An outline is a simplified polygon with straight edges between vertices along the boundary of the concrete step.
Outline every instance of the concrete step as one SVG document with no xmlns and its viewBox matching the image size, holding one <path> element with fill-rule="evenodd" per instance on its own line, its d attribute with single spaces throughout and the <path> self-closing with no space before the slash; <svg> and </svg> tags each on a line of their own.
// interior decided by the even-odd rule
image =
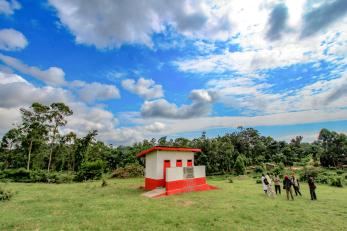
<svg viewBox="0 0 347 231">
<path fill-rule="evenodd" d="M 156 189 L 146 192 L 140 195 L 150 198 L 154 198 L 166 195 L 166 188 L 156 188 Z"/>
</svg>

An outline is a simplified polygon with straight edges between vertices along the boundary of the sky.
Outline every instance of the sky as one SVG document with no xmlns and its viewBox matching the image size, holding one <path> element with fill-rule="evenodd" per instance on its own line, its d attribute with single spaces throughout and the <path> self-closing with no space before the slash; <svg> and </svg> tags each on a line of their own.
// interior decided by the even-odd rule
<svg viewBox="0 0 347 231">
<path fill-rule="evenodd" d="M 166 136 L 170 138 L 185 137 L 190 138 L 199 137 L 204 130 L 211 137 L 233 132 L 239 126 L 257 128 L 262 134 L 272 136 L 278 140 L 288 140 L 301 134 L 306 142 L 316 140 L 321 127 L 347 134 L 347 0 L 268 0 L 256 1 L 234 0 L 177 0 L 173 1 L 167 0 L 56 0 L 38 1 L 0 0 L 0 137 L 21 120 L 19 108 L 28 107 L 34 102 L 49 104 L 53 102 L 65 102 L 74 112 L 61 132 L 73 131 L 82 136 L 94 129 L 98 130 L 97 139 L 116 145 L 128 145 L 142 140 Z"/>
</svg>

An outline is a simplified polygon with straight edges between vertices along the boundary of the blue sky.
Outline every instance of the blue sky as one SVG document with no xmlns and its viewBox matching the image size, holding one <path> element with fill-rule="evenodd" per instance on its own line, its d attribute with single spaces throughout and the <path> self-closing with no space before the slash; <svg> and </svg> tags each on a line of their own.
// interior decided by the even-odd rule
<svg viewBox="0 0 347 231">
<path fill-rule="evenodd" d="M 288 1 L 268 0 L 252 2 L 236 0 L 200 1 L 179 0 L 175 1 L 144 0 L 132 1 L 106 1 L 58 0 L 36 1 L 0 0 L 0 135 L 4 134 L 12 125 L 20 120 L 19 107 L 28 107 L 34 100 L 45 104 L 60 101 L 69 105 L 75 112 L 62 132 L 75 131 L 80 135 L 97 128 L 100 140 L 115 144 L 127 144 L 154 137 L 197 137 L 205 130 L 209 136 L 223 135 L 239 126 L 256 128 L 265 135 L 269 135 L 281 140 L 288 140 L 297 135 L 303 135 L 306 141 L 313 141 L 322 127 L 347 134 L 347 3 L 343 0 L 294 0 Z"/>
</svg>

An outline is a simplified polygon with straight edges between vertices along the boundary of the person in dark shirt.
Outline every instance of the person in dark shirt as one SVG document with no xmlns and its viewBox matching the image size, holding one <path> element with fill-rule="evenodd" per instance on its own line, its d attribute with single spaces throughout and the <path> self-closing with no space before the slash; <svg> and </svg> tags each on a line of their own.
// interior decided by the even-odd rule
<svg viewBox="0 0 347 231">
<path fill-rule="evenodd" d="M 292 200 L 294 200 L 292 188 L 292 182 L 287 175 L 286 177 L 285 175 L 283 182 L 283 189 L 285 189 L 286 190 L 287 200 L 289 200 L 289 195 L 291 196 Z"/>
<path fill-rule="evenodd" d="M 295 194 L 297 197 L 299 193 L 300 196 L 302 196 L 300 191 L 300 187 L 299 180 L 296 178 L 295 177 L 293 173 L 291 180 L 294 188 Z"/>
<path fill-rule="evenodd" d="M 308 180 L 309 189 L 310 189 L 311 200 L 317 200 L 316 193 L 315 191 L 316 187 L 314 180 L 312 176 L 310 176 Z"/>
</svg>

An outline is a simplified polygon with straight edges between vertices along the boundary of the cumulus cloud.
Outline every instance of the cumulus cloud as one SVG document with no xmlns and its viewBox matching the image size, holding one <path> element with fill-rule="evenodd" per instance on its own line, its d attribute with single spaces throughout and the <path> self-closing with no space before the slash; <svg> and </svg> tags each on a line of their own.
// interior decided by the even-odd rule
<svg viewBox="0 0 347 231">
<path fill-rule="evenodd" d="M 332 1 L 326 1 L 322 4 L 310 10 L 304 15 L 303 20 L 304 21 L 302 30 L 301 37 L 307 37 L 312 35 L 316 33 L 322 29 L 326 28 L 330 25 L 335 22 L 339 19 L 347 14 L 347 1 L 343 0 L 336 0 Z"/>
<path fill-rule="evenodd" d="M 113 85 L 103 84 L 95 82 L 91 83 L 80 82 L 80 88 L 75 89 L 75 90 L 79 96 L 80 99 L 86 102 L 92 102 L 100 100 L 105 100 L 116 99 L 120 98 L 120 94 L 118 88 Z"/>
<path fill-rule="evenodd" d="M 9 56 L 4 55 L 0 53 L 0 61 L 1 61 L 10 67 L 24 74 L 26 74 L 34 77 L 40 80 L 49 85 L 61 85 L 65 84 L 65 75 L 64 71 L 60 68 L 56 67 L 51 67 L 46 70 L 42 70 L 37 67 L 35 67 L 29 66 L 23 63 L 19 60 Z"/>
<path fill-rule="evenodd" d="M 11 15 L 13 14 L 15 10 L 17 10 L 21 8 L 21 5 L 15 0 L 0 0 L 0 15 L 2 14 L 7 15 Z"/>
<path fill-rule="evenodd" d="M 123 80 L 122 83 L 123 88 L 133 93 L 138 95 L 143 98 L 148 99 L 153 99 L 163 97 L 164 93 L 161 85 L 155 84 L 155 83 L 152 79 L 148 79 L 140 78 L 137 81 L 130 79 Z"/>
<path fill-rule="evenodd" d="M 141 115 L 147 118 L 165 118 L 178 119 L 196 117 L 200 117 L 209 114 L 211 110 L 212 104 L 214 99 L 211 92 L 203 90 L 193 90 L 188 98 L 192 100 L 192 103 L 189 105 L 183 105 L 179 107 L 172 103 L 170 103 L 164 99 L 160 99 L 152 101 L 145 101 L 141 109 Z"/>
<path fill-rule="evenodd" d="M 283 30 L 285 30 L 287 25 L 286 24 L 289 16 L 288 14 L 288 10 L 287 6 L 283 3 L 278 3 L 280 4 L 275 5 L 270 14 L 270 16 L 268 22 L 269 28 L 266 34 L 266 37 L 270 40 L 276 40 L 281 38 Z"/>
<path fill-rule="evenodd" d="M 39 88 L 34 86 L 25 80 L 21 77 L 15 74 L 0 72 L 0 107 L 7 108 L 19 107 L 25 105 L 29 105 L 33 102 L 38 101 L 36 102 L 48 103 L 62 101 L 66 102 L 71 95 L 65 90 L 60 88 L 55 88 L 47 86 Z"/>
<path fill-rule="evenodd" d="M 148 46 L 152 46 L 151 34 L 164 31 L 165 27 L 169 25 L 177 29 L 177 31 L 187 36 L 202 37 L 207 37 L 217 39 L 228 39 L 231 25 L 226 12 L 217 11 L 205 2 L 201 1 L 180 0 L 172 1 L 139 0 L 135 2 L 131 1 L 120 1 L 98 0 L 89 1 L 77 0 L 49 0 L 50 4 L 56 9 L 60 20 L 75 36 L 76 42 L 95 46 L 98 48 L 114 48 L 122 45 L 131 43 L 144 44 Z"/>
<path fill-rule="evenodd" d="M 240 111 L 244 114 L 262 114 L 283 113 L 293 111 L 322 110 L 338 108 L 347 106 L 347 93 L 345 95 L 347 79 L 347 74 L 345 73 L 335 79 L 317 80 L 290 91 L 284 91 L 275 93 L 271 91 L 272 85 L 257 79 L 251 78 L 241 77 L 225 79 L 210 80 L 207 84 L 207 90 L 217 93 L 218 102 L 222 103 L 226 106 Z"/>
<path fill-rule="evenodd" d="M 154 122 L 154 123 L 144 126 L 144 127 L 147 131 L 154 132 L 162 132 L 166 127 L 166 125 L 164 123 L 160 122 Z"/>
<path fill-rule="evenodd" d="M 4 29 L 0 30 L 0 49 L 8 51 L 13 51 L 20 50 L 26 47 L 28 43 L 28 42 L 25 36 L 20 32 L 13 29 Z"/>
</svg>

